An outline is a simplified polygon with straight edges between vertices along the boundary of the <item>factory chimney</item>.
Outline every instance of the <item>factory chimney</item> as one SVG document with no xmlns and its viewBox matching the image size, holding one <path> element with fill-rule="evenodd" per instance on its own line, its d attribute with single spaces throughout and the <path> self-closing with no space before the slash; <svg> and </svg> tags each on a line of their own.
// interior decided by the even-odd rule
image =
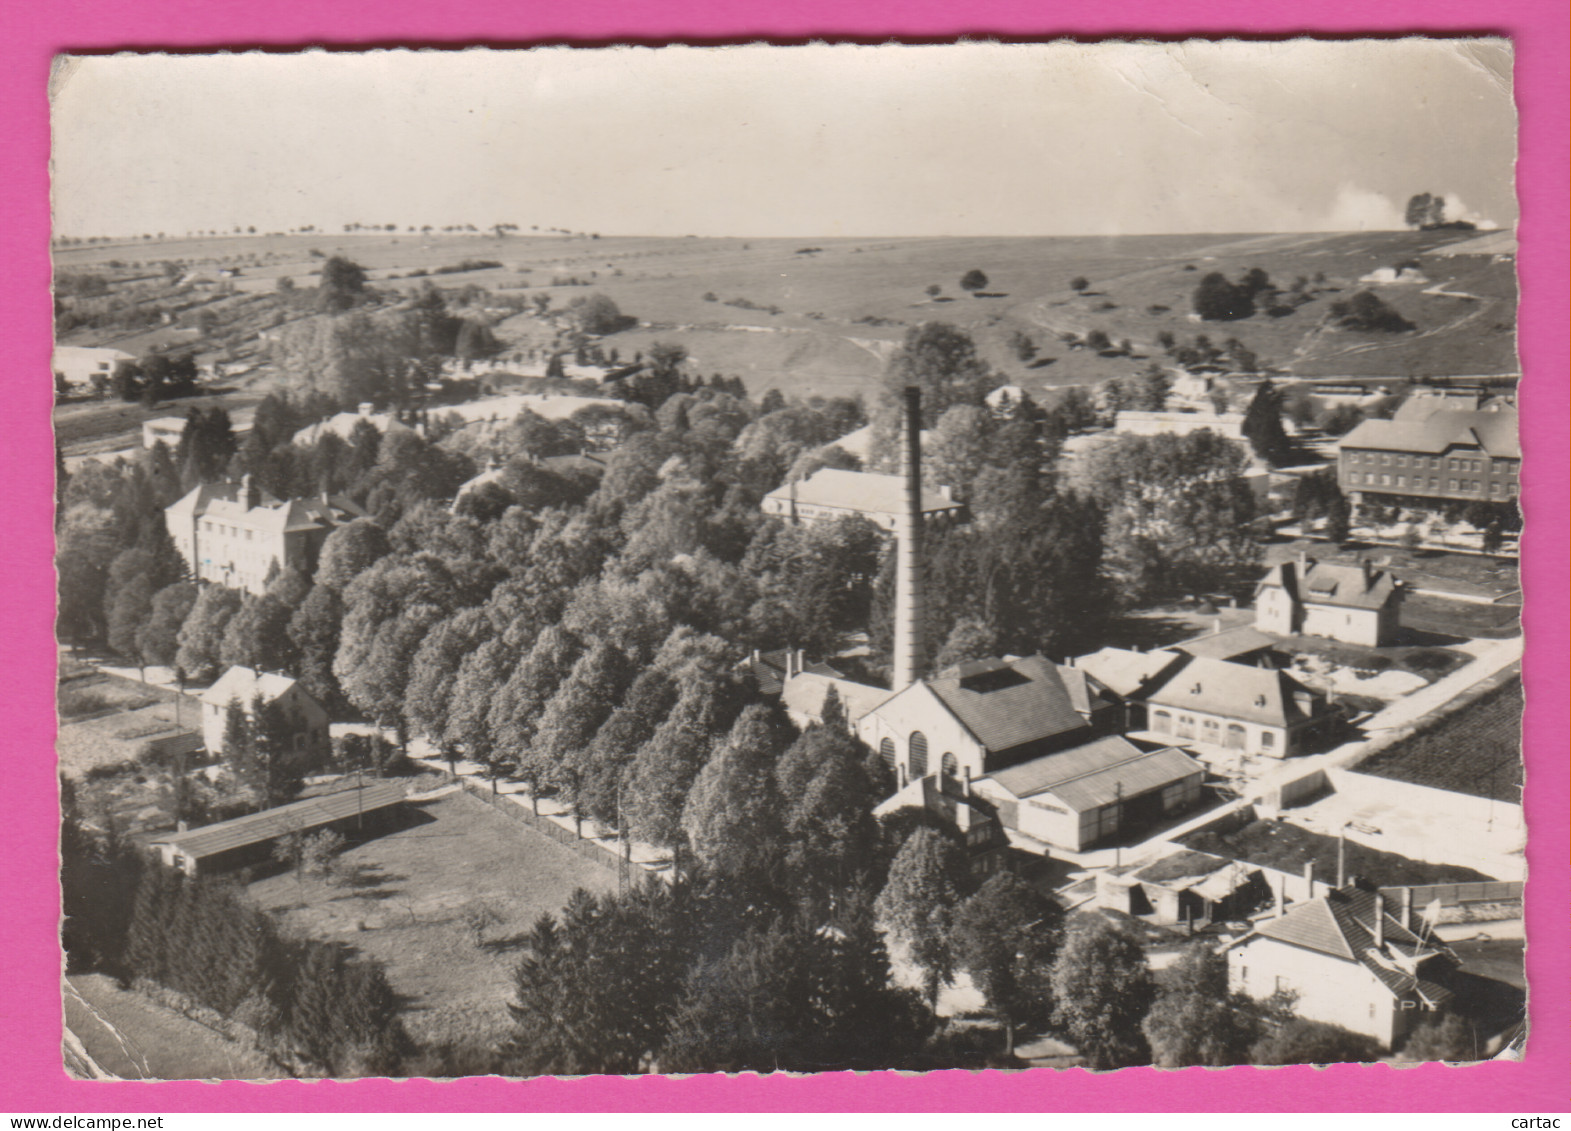
<svg viewBox="0 0 1571 1131">
<path fill-rule="evenodd" d="M 902 691 L 921 677 L 924 656 L 922 626 L 925 611 L 922 590 L 922 529 L 923 523 L 921 485 L 921 394 L 919 387 L 909 386 L 904 389 L 905 416 L 902 440 L 902 472 L 904 479 L 904 505 L 896 520 L 897 560 L 893 669 L 893 691 Z"/>
</svg>

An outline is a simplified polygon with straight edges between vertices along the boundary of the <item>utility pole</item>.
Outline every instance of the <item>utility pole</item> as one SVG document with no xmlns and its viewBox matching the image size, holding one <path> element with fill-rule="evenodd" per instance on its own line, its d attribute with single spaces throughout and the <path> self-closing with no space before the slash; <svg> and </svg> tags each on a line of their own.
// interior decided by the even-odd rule
<svg viewBox="0 0 1571 1131">
<path fill-rule="evenodd" d="M 1115 819 L 1115 869 L 1121 867 L 1121 851 L 1122 813 L 1121 809 L 1122 781 L 1115 783 L 1115 801 L 1114 805 Z"/>
</svg>

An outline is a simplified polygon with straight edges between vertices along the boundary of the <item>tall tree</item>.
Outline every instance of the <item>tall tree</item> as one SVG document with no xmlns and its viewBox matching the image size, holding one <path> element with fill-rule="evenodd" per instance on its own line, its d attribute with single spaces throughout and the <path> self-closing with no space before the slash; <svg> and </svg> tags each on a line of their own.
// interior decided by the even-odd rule
<svg viewBox="0 0 1571 1131">
<path fill-rule="evenodd" d="M 911 962 L 922 971 L 926 998 L 936 1008 L 940 988 L 951 980 L 957 964 L 953 948 L 953 919 L 966 887 L 966 865 L 961 849 L 948 837 L 930 828 L 920 827 L 910 833 L 891 864 L 885 885 L 877 898 L 876 909 L 880 919 L 905 950 Z"/>
<path fill-rule="evenodd" d="M 1051 977 L 1055 1022 L 1069 1037 L 1094 1071 L 1150 1063 L 1150 1050 L 1140 1026 L 1156 995 L 1140 942 L 1098 912 L 1077 912 L 1069 918 Z"/>
<path fill-rule="evenodd" d="M 541 767 L 546 781 L 557 787 L 579 820 L 588 814 L 586 779 L 597 770 L 585 757 L 591 741 L 630 686 L 634 668 L 619 648 L 600 640 L 583 653 L 543 707 L 533 740 L 530 762 Z"/>
<path fill-rule="evenodd" d="M 746 708 L 698 774 L 686 800 L 681 823 L 698 860 L 712 872 L 729 876 L 763 878 L 777 866 L 781 840 L 780 800 L 775 790 L 774 774 L 776 762 L 787 741 L 781 719 L 767 707 L 756 704 Z"/>
<path fill-rule="evenodd" d="M 206 683 L 217 676 L 224 635 L 230 620 L 241 608 L 241 596 L 237 591 L 216 585 L 207 585 L 201 590 L 179 634 L 179 645 L 175 663 L 197 683 Z"/>
<path fill-rule="evenodd" d="M 1204 944 L 1194 944 L 1165 972 L 1160 992 L 1141 1026 L 1151 1046 L 1154 1065 L 1165 1068 L 1184 1067 L 1193 1065 L 1218 1066 L 1248 1063 L 1251 1046 L 1259 1036 L 1258 1017 L 1246 999 L 1242 1001 L 1228 992 L 1226 960 Z"/>
<path fill-rule="evenodd" d="M 1269 380 L 1261 383 L 1252 400 L 1241 427 L 1257 457 L 1275 467 L 1283 466 L 1293 461 L 1294 454 L 1293 445 L 1283 429 L 1281 395 Z"/>
<path fill-rule="evenodd" d="M 995 874 L 957 908 L 954 921 L 954 947 L 957 964 L 971 975 L 975 985 L 983 992 L 1005 1032 L 1007 1054 L 1013 1055 L 1015 1026 L 1026 1020 L 1045 1020 L 1048 1013 L 1049 973 L 1063 916 L 1058 904 L 1009 872 Z"/>
<path fill-rule="evenodd" d="M 175 663 L 179 647 L 179 634 L 197 599 L 199 588 L 195 583 L 182 581 L 164 587 L 153 594 L 147 617 L 136 629 L 136 647 L 146 663 L 169 666 Z"/>
</svg>

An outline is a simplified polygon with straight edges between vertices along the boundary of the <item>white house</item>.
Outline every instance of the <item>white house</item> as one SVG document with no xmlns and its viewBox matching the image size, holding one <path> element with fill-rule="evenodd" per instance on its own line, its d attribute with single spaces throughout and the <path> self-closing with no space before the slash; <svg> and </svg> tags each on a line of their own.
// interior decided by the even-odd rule
<svg viewBox="0 0 1571 1131">
<path fill-rule="evenodd" d="M 1195 657 L 1147 698 L 1148 728 L 1160 740 L 1175 740 L 1183 745 L 1198 744 L 1279 758 L 1310 751 L 1335 717 L 1325 698 L 1284 672 L 1204 657 Z"/>
<path fill-rule="evenodd" d="M 63 379 L 73 385 L 90 385 L 95 377 L 107 380 L 121 361 L 135 361 L 135 356 L 122 350 L 106 347 L 83 347 L 57 346 L 53 352 L 52 369 L 56 379 Z"/>
<path fill-rule="evenodd" d="M 1230 990 L 1262 1001 L 1278 993 L 1293 995 L 1293 1011 L 1302 1018 L 1334 1024 L 1368 1036 L 1389 1050 L 1416 1025 L 1445 1009 L 1454 995 L 1442 984 L 1455 967 L 1455 956 L 1439 941 L 1418 935 L 1388 913 L 1380 894 L 1346 886 L 1294 906 L 1278 917 L 1265 920 L 1226 947 Z"/>
<path fill-rule="evenodd" d="M 236 702 L 253 722 L 257 707 L 274 710 L 283 721 L 292 750 L 304 766 L 316 766 L 327 762 L 331 752 L 328 714 L 324 707 L 293 678 L 275 673 L 260 673 L 248 667 L 234 666 L 200 696 L 202 707 L 202 733 L 208 751 L 216 758 L 224 756 L 228 707 Z"/>
<path fill-rule="evenodd" d="M 292 567 L 309 573 L 328 534 L 337 526 L 365 516 L 363 509 L 347 498 L 332 496 L 282 501 L 262 490 L 246 475 L 238 482 L 200 485 L 166 509 L 166 525 L 176 547 L 197 581 L 208 581 L 261 595 L 276 572 Z"/>
<path fill-rule="evenodd" d="M 1390 572 L 1374 570 L 1367 560 L 1359 565 L 1324 563 L 1300 555 L 1299 559 L 1278 564 L 1258 583 L 1256 594 L 1256 629 L 1281 635 L 1303 634 L 1326 637 L 1368 647 L 1378 647 L 1392 643 L 1398 628 L 1403 588 Z"/>
</svg>

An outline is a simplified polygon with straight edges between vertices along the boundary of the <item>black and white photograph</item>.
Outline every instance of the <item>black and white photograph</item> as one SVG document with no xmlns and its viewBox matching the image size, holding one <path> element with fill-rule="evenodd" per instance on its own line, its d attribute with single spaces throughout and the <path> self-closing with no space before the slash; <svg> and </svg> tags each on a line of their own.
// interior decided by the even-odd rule
<svg viewBox="0 0 1571 1131">
<path fill-rule="evenodd" d="M 78 1080 L 238 1080 L 1236 1066 L 1517 1059 L 1525 1041 L 1522 611 L 1517 319 L 1517 131 L 1511 42 L 1489 38 L 1305 39 L 59 55 L 51 84 L 63 1070 Z"/>
</svg>

